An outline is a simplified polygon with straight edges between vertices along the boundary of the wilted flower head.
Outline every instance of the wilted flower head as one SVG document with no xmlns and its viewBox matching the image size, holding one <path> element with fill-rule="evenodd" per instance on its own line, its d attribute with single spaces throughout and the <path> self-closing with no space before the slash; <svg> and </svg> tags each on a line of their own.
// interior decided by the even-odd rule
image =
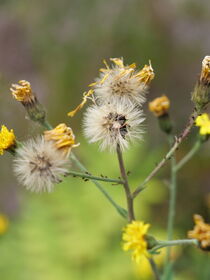
<svg viewBox="0 0 210 280">
<path fill-rule="evenodd" d="M 210 86 L 210 56 L 205 56 L 205 57 L 202 62 L 202 68 L 200 78 L 200 82 L 205 85 Z"/>
<path fill-rule="evenodd" d="M 192 93 L 192 100 L 195 104 L 197 109 L 199 112 L 209 103 L 210 93 L 210 56 L 205 56 L 205 57 L 202 62 L 202 68 L 199 80 L 198 81 L 195 86 L 194 90 Z"/>
<path fill-rule="evenodd" d="M 0 135 L 0 155 L 3 155 L 4 151 L 7 150 L 8 150 L 15 146 L 15 136 L 13 130 L 11 130 L 9 131 L 6 126 L 2 125 Z"/>
<path fill-rule="evenodd" d="M 73 147 L 76 147 L 80 144 L 75 144 L 75 136 L 71 128 L 66 126 L 66 124 L 62 123 L 55 127 L 54 129 L 50 130 L 44 132 L 44 136 L 45 140 L 50 141 L 54 144 L 56 149 L 60 150 L 66 157 L 68 156 L 70 152 Z"/>
<path fill-rule="evenodd" d="M 208 114 L 205 113 L 201 115 L 196 118 L 195 123 L 196 126 L 200 127 L 200 132 L 199 130 L 200 135 L 209 135 L 210 133 L 210 120 Z"/>
<path fill-rule="evenodd" d="M 209 251 L 210 249 L 210 224 L 205 223 L 203 217 L 199 215 L 194 215 L 194 219 L 195 225 L 193 230 L 188 232 L 188 237 L 190 238 L 194 238 L 198 240 L 200 245 L 201 249 Z"/>
<path fill-rule="evenodd" d="M 11 88 L 10 89 L 12 93 L 12 94 L 16 100 L 22 103 L 22 104 L 25 108 L 31 120 L 44 124 L 46 115 L 45 111 L 43 107 L 39 102 L 35 95 L 32 91 L 31 86 L 29 82 L 24 80 L 20 80 L 17 84 L 12 84 Z"/>
<path fill-rule="evenodd" d="M 130 65 L 124 66 L 123 59 L 117 58 L 111 58 L 110 60 L 114 63 L 111 67 L 104 61 L 106 68 L 99 69 L 101 73 L 99 78 L 97 78 L 95 82 L 90 85 L 94 89 L 94 94 L 100 104 L 114 100 L 122 100 L 127 102 L 129 101 L 134 102 L 138 105 L 142 105 L 145 101 L 145 93 L 147 92 L 148 86 L 151 81 L 154 77 L 154 72 L 151 64 L 145 65 L 143 69 L 139 71 L 136 70 L 136 64 L 134 63 Z"/>
<path fill-rule="evenodd" d="M 150 226 L 150 225 L 140 221 L 131 221 L 133 222 L 129 224 L 124 228 L 122 238 L 123 242 L 124 240 L 123 249 L 124 251 L 133 250 L 132 257 L 133 260 L 138 264 L 142 256 L 147 256 L 149 255 L 147 249 L 148 245 L 145 237 L 147 233 Z"/>
<path fill-rule="evenodd" d="M 149 104 L 149 110 L 154 113 L 155 116 L 159 117 L 163 115 L 167 114 L 170 107 L 170 101 L 167 96 L 163 95 L 163 96 L 156 98 L 151 102 Z"/>
<path fill-rule="evenodd" d="M 22 144 L 22 146 L 16 149 L 16 155 L 14 161 L 14 171 L 18 178 L 20 183 L 24 185 L 27 189 L 36 192 L 40 192 L 47 191 L 49 192 L 53 190 L 54 184 L 61 182 L 62 180 L 61 178 L 67 174 L 66 164 L 68 163 L 68 159 L 64 158 L 63 153 L 57 150 L 51 141 L 45 141 L 44 137 L 40 137 L 34 140 L 32 139 Z"/>
<path fill-rule="evenodd" d="M 144 121 L 143 112 L 134 106 L 134 105 L 121 102 L 122 103 L 101 105 L 101 106 L 94 105 L 88 108 L 85 114 L 84 121 L 84 132 L 90 143 L 97 142 L 99 141 L 101 149 L 109 148 L 109 150 L 115 150 L 118 144 L 120 145 L 121 149 L 127 148 L 130 140 L 141 139 L 143 131 L 140 124 Z"/>
<path fill-rule="evenodd" d="M 11 88 L 10 89 L 12 93 L 12 94 L 16 100 L 26 104 L 29 103 L 33 103 L 35 101 L 35 97 L 32 92 L 31 86 L 29 82 L 25 80 L 21 80 L 17 83 L 19 84 L 12 84 Z"/>
</svg>

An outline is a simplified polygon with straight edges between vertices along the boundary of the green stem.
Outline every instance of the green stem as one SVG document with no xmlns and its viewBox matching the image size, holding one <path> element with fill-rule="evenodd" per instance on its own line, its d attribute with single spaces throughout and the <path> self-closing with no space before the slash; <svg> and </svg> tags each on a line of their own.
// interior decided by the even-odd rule
<svg viewBox="0 0 210 280">
<path fill-rule="evenodd" d="M 179 245 L 183 246 L 181 245 L 192 245 L 199 246 L 199 244 L 197 240 L 195 239 L 183 239 L 179 240 L 163 241 L 156 241 L 159 243 L 153 248 L 148 252 L 152 253 L 158 250 L 159 249 L 166 247 L 170 247 Z"/>
<path fill-rule="evenodd" d="M 116 203 L 108 193 L 102 186 L 99 182 L 91 178 L 91 180 L 96 186 L 103 194 L 113 206 L 117 211 L 123 218 L 127 219 L 127 211 Z M 71 152 L 70 155 L 72 159 L 76 164 L 81 171 L 85 173 L 88 173 L 88 171 L 77 158 L 74 154 L 75 153 Z M 52 127 L 48 121 L 46 119 L 41 125 L 47 129 L 50 130 L 52 129 Z"/>
<path fill-rule="evenodd" d="M 91 180 L 96 186 L 104 195 L 114 207 L 117 211 L 122 217 L 127 219 L 127 211 L 116 203 L 108 193 L 102 186 L 100 183 L 95 180 L 91 179 Z M 72 159 L 76 164 L 81 171 L 84 172 L 88 172 L 88 171 L 83 165 L 77 158 L 72 151 L 71 154 L 70 153 Z"/>
<path fill-rule="evenodd" d="M 153 258 L 148 258 L 148 260 L 150 264 L 156 280 L 160 280 L 161 279 L 159 273 L 157 266 Z"/>
<path fill-rule="evenodd" d="M 117 148 L 117 153 L 119 165 L 120 170 L 121 174 L 121 176 L 123 179 L 123 185 L 126 197 L 127 202 L 128 216 L 128 221 L 130 222 L 133 220 L 135 220 L 135 217 L 133 204 L 133 200 L 129 185 L 128 181 L 127 172 L 126 172 L 124 163 L 121 149 L 118 143 Z"/>
<path fill-rule="evenodd" d="M 134 198 L 143 190 L 145 189 L 147 184 L 157 173 L 166 163 L 173 155 L 179 146 L 182 142 L 189 134 L 194 124 L 194 120 L 199 114 L 200 113 L 195 110 L 194 110 L 189 119 L 189 121 L 182 133 L 178 136 L 180 137 L 175 137 L 175 141 L 173 145 L 169 151 L 165 156 L 159 163 L 150 173 L 143 182 L 143 183 L 140 184 L 133 193 L 132 196 Z"/>
<path fill-rule="evenodd" d="M 176 189 L 177 185 L 176 180 L 176 173 L 175 168 L 176 162 L 175 155 L 173 155 L 171 159 L 171 180 L 170 184 L 169 201 L 168 224 L 167 222 L 167 239 L 170 240 L 173 238 L 174 222 L 175 218 L 176 206 Z M 169 262 L 170 258 L 171 249 L 170 246 L 167 250 L 166 255 L 166 267 Z M 171 144 L 173 140 L 172 136 L 169 136 L 169 142 L 171 146 Z"/>
<path fill-rule="evenodd" d="M 100 177 L 94 176 L 87 172 L 83 173 L 78 172 L 74 171 L 73 172 L 72 170 L 67 172 L 67 175 L 72 175 L 76 177 L 86 178 L 88 179 L 100 181 L 109 182 L 117 184 L 122 184 L 125 183 L 121 180 L 108 178 L 102 177 Z"/>
<path fill-rule="evenodd" d="M 195 154 L 200 148 L 202 143 L 199 139 L 198 139 L 195 143 L 191 150 L 189 151 L 185 157 L 181 159 L 177 165 L 176 165 L 174 169 L 175 169 L 176 172 L 180 170 Z"/>
</svg>

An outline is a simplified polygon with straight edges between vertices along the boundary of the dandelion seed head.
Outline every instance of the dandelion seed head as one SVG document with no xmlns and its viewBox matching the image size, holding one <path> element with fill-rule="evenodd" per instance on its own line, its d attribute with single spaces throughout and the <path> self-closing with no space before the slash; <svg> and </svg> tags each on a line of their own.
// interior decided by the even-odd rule
<svg viewBox="0 0 210 280">
<path fill-rule="evenodd" d="M 107 148 L 112 151 L 116 149 L 117 145 L 119 144 L 122 150 L 128 147 L 130 141 L 137 139 L 141 139 L 143 131 L 141 124 L 144 120 L 143 113 L 139 108 L 131 104 L 127 104 L 123 102 L 119 103 L 113 104 L 105 104 L 100 106 L 94 105 L 88 108 L 85 114 L 84 121 L 84 132 L 90 143 L 96 142 L 100 142 L 100 148 L 103 150 Z"/>
<path fill-rule="evenodd" d="M 111 102 L 116 99 L 120 99 L 127 102 L 135 102 L 139 105 L 142 105 L 145 101 L 145 95 L 148 89 L 148 85 L 154 77 L 154 72 L 151 64 L 145 65 L 143 69 L 139 71 L 136 70 L 136 64 L 134 63 L 130 65 L 124 66 L 123 59 L 115 58 L 110 59 L 113 63 L 112 67 L 109 67 L 105 61 L 106 68 L 100 69 L 100 77 L 96 79 L 96 82 L 89 85 L 94 89 L 94 93 L 99 103 L 103 103 L 107 101 L 107 100 Z"/>
<path fill-rule="evenodd" d="M 50 192 L 54 189 L 54 184 L 60 183 L 62 179 L 62 176 L 65 176 L 67 172 L 66 166 L 68 161 L 59 150 L 56 149 L 52 142 L 44 140 L 44 137 L 38 137 L 38 138 L 30 140 L 22 144 L 22 146 L 16 149 L 16 153 L 14 161 L 14 171 L 20 183 L 21 184 L 26 187 L 26 189 L 36 192 L 43 192 L 47 191 Z"/>
</svg>

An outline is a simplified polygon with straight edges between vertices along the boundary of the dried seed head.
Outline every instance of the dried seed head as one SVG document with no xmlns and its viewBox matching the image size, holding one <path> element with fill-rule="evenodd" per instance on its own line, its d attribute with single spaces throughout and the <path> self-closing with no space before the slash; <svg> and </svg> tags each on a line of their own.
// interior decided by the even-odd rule
<svg viewBox="0 0 210 280">
<path fill-rule="evenodd" d="M 130 65 L 124 65 L 123 60 L 118 58 L 111 58 L 110 60 L 114 63 L 111 68 L 104 60 L 106 68 L 100 69 L 100 77 L 95 80 L 97 81 L 89 85 L 94 89 L 94 94 L 100 104 L 104 104 L 104 102 L 115 100 L 120 100 L 134 102 L 139 105 L 142 105 L 145 101 L 145 94 L 148 90 L 148 86 L 154 77 L 154 72 L 150 62 L 150 65 L 145 65 L 143 69 L 139 71 L 136 70 L 136 64 L 134 63 Z"/>
<path fill-rule="evenodd" d="M 88 108 L 85 114 L 84 123 L 84 132 L 86 136 L 90 142 L 100 142 L 101 149 L 109 148 L 111 150 L 115 150 L 118 143 L 122 149 L 127 148 L 130 141 L 137 139 L 141 139 L 143 131 L 140 124 L 144 121 L 143 112 L 138 108 L 131 104 L 121 103 L 117 104 L 106 104 L 99 106 L 95 105 Z"/>
<path fill-rule="evenodd" d="M 55 147 L 51 141 L 46 141 L 42 136 L 34 140 L 32 139 L 24 143 L 23 143 L 21 147 L 17 148 L 15 157 L 14 162 L 14 171 L 20 183 L 24 185 L 28 189 L 35 192 L 52 191 L 54 187 L 54 184 L 58 183 L 62 181 L 62 177 L 67 173 L 66 165 L 68 161 L 59 150 L 55 148 Z"/>
</svg>

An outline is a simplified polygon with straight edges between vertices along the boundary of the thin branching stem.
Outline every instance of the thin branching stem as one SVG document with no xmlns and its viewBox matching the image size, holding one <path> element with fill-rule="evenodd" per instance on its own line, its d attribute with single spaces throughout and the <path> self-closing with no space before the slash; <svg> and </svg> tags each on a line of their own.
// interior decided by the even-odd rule
<svg viewBox="0 0 210 280">
<path fill-rule="evenodd" d="M 159 243 L 148 252 L 153 253 L 162 248 L 167 247 L 176 246 L 180 245 L 181 246 L 186 245 L 190 245 L 199 246 L 198 240 L 194 239 L 182 239 L 180 240 L 161 241 L 156 241 Z"/>
<path fill-rule="evenodd" d="M 88 179 L 107 182 L 118 184 L 123 184 L 124 182 L 122 180 L 109 178 L 103 177 L 99 177 L 92 175 L 91 174 L 87 172 L 83 173 L 75 171 L 69 170 L 71 171 L 68 171 L 66 175 L 71 175 L 75 177 L 79 177 L 84 179 Z"/>
<path fill-rule="evenodd" d="M 116 203 L 113 199 L 109 194 L 98 181 L 91 179 L 91 180 L 96 186 L 104 195 L 108 200 L 114 207 L 117 211 L 123 218 L 127 219 L 127 211 Z M 88 171 L 85 167 L 77 158 L 72 151 L 71 154 L 70 153 L 72 159 L 80 170 L 83 172 L 88 172 Z"/>
<path fill-rule="evenodd" d="M 156 280 L 161 280 L 161 278 L 156 264 L 153 258 L 148 258 L 148 260 L 150 264 Z"/>
<path fill-rule="evenodd" d="M 117 153 L 119 165 L 121 176 L 124 182 L 123 184 L 126 196 L 128 212 L 128 219 L 130 223 L 133 220 L 135 220 L 134 209 L 133 204 L 133 200 L 130 188 L 129 186 L 127 174 L 124 163 L 121 149 L 118 143 L 117 148 Z"/>
<path fill-rule="evenodd" d="M 185 157 L 180 160 L 175 167 L 175 170 L 176 172 L 180 170 L 193 156 L 197 153 L 200 148 L 202 144 L 202 142 L 198 139 L 195 143 L 191 150 L 187 153 Z"/>
<path fill-rule="evenodd" d="M 167 239 L 169 240 L 173 239 L 174 224 L 176 211 L 176 197 L 177 187 L 176 172 L 174 168 L 175 168 L 176 162 L 175 153 L 171 158 L 171 179 L 169 187 L 169 209 L 168 214 L 167 233 Z M 170 260 L 171 248 L 169 247 L 167 249 L 166 256 L 166 260 L 165 262 L 166 268 L 167 270 L 167 266 Z M 172 139 L 172 135 L 170 135 L 169 138 L 169 143 L 171 147 Z"/>
<path fill-rule="evenodd" d="M 115 202 L 111 196 L 109 194 L 103 187 L 96 179 L 91 179 L 91 180 L 95 185 L 103 194 L 107 199 L 113 206 L 117 211 L 123 218 L 127 219 L 127 211 Z M 82 172 L 87 173 L 88 173 L 88 171 L 85 167 L 78 159 L 74 154 L 71 150 L 71 152 L 70 155 L 72 159 L 76 164 L 77 166 Z M 44 128 L 51 130 L 52 128 L 51 124 L 46 120 L 42 123 L 41 123 Z"/>
<path fill-rule="evenodd" d="M 145 188 L 147 184 L 158 172 L 166 163 L 173 155 L 178 148 L 179 146 L 182 142 L 189 134 L 194 124 L 195 117 L 196 118 L 199 114 L 199 112 L 195 110 L 194 110 L 190 117 L 187 125 L 179 137 L 175 137 L 175 139 L 174 143 L 169 151 L 165 156 L 159 163 L 150 173 L 143 182 L 143 183 L 140 184 L 133 193 L 132 196 L 134 198 Z"/>
</svg>

